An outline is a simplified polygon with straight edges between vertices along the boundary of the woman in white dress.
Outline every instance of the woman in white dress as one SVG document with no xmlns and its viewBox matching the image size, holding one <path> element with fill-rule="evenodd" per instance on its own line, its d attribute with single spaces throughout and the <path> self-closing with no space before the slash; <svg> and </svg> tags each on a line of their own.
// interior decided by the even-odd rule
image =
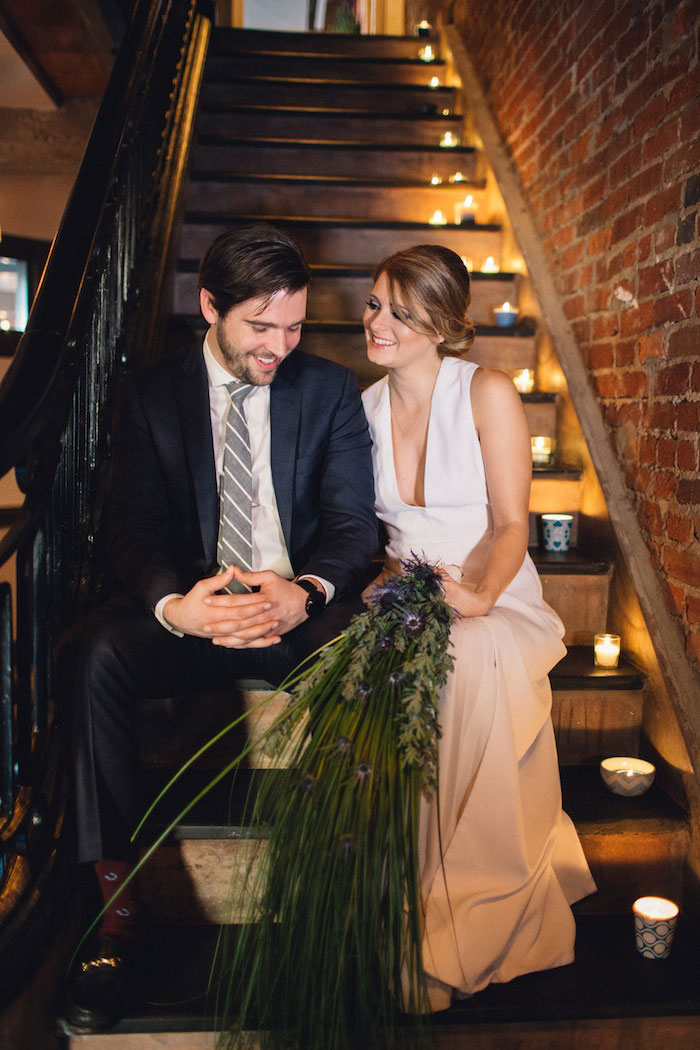
<svg viewBox="0 0 700 1050">
<path fill-rule="evenodd" d="M 451 636 L 454 669 L 440 697 L 439 823 L 437 803 L 424 803 L 421 818 L 421 881 L 425 914 L 423 956 L 432 1010 L 448 1008 L 453 993 L 466 996 L 493 982 L 505 982 L 521 974 L 568 964 L 574 959 L 575 924 L 569 905 L 596 890 L 573 825 L 562 809 L 548 673 L 565 653 L 562 622 L 544 601 L 538 574 L 527 552 L 531 466 L 529 432 L 519 395 L 506 374 L 458 359 L 471 343 L 472 327 L 468 320 L 469 276 L 459 256 L 440 246 L 421 245 L 390 257 L 379 265 L 363 317 L 369 360 L 387 369 L 387 375 L 362 395 L 373 441 L 377 513 L 389 533 L 383 575 L 400 570 L 399 560 L 415 553 L 441 565 L 446 598 L 457 614 Z"/>
</svg>

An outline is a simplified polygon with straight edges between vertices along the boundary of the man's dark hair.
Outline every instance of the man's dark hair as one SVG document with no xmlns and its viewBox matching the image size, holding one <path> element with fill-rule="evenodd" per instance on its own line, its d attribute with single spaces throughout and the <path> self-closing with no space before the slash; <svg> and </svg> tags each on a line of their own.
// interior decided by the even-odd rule
<svg viewBox="0 0 700 1050">
<path fill-rule="evenodd" d="M 199 274 L 199 286 L 210 293 L 215 308 L 222 317 L 233 307 L 242 302 L 257 298 L 270 298 L 279 291 L 295 292 L 308 286 L 311 274 L 303 254 L 298 245 L 279 229 L 263 223 L 226 231 L 212 243 L 201 262 Z"/>
</svg>

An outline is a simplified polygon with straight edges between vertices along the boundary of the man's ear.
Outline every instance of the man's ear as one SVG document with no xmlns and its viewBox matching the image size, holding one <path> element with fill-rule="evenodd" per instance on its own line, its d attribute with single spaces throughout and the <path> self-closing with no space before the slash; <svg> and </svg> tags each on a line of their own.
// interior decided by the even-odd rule
<svg viewBox="0 0 700 1050">
<path fill-rule="evenodd" d="M 214 304 L 212 295 L 204 288 L 200 288 L 200 308 L 203 315 L 208 324 L 212 325 L 217 322 L 219 315 Z"/>
</svg>

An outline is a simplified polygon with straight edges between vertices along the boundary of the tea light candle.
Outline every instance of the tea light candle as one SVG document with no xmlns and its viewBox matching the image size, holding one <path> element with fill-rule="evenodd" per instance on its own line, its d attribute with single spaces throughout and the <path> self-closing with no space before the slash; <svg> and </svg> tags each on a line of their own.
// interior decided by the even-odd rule
<svg viewBox="0 0 700 1050">
<path fill-rule="evenodd" d="M 446 225 L 447 221 L 443 214 L 441 210 L 436 209 L 429 221 L 430 225 Z"/>
<path fill-rule="evenodd" d="M 656 771 L 655 766 L 651 763 L 636 757 L 618 757 L 605 758 L 600 764 L 600 770 L 601 776 L 607 788 L 613 793 L 626 797 L 636 797 L 646 792 L 654 781 Z"/>
<path fill-rule="evenodd" d="M 447 148 L 453 148 L 459 146 L 460 142 L 459 138 L 450 131 L 446 131 L 442 136 L 439 143 L 440 147 Z"/>
<path fill-rule="evenodd" d="M 518 312 L 517 308 L 513 307 L 507 300 L 502 306 L 494 308 L 497 326 L 502 327 L 511 327 L 515 325 L 517 318 Z"/>
<path fill-rule="evenodd" d="M 450 111 L 449 108 L 444 108 L 442 111 L 442 115 L 446 117 L 450 115 Z"/>
<path fill-rule="evenodd" d="M 518 371 L 512 376 L 513 382 L 517 390 L 521 393 L 531 393 L 534 388 L 534 370 L 526 368 Z"/>
<path fill-rule="evenodd" d="M 431 185 L 438 185 L 442 184 L 442 179 L 438 174 L 433 174 L 430 180 Z"/>
<path fill-rule="evenodd" d="M 422 61 L 427 62 L 433 62 L 435 59 L 435 54 L 431 45 L 427 45 L 419 50 L 419 57 Z"/>
<path fill-rule="evenodd" d="M 550 463 L 552 455 L 552 441 L 551 437 L 545 436 L 531 436 L 531 452 L 533 464 L 546 465 Z"/>
<path fill-rule="evenodd" d="M 496 264 L 493 257 L 489 256 L 483 264 L 481 268 L 481 272 L 488 273 L 495 273 L 499 272 L 499 268 Z"/>
<path fill-rule="evenodd" d="M 459 202 L 454 205 L 454 219 L 456 226 L 466 222 L 474 222 L 476 217 L 476 211 L 478 206 L 471 194 L 467 194 L 464 201 Z"/>
<path fill-rule="evenodd" d="M 604 634 L 596 634 L 594 638 L 594 661 L 596 666 L 608 668 L 614 668 L 618 666 L 620 651 L 620 636 L 613 634 L 602 633 Z"/>
<path fill-rule="evenodd" d="M 428 37 L 432 30 L 432 26 L 427 20 L 423 19 L 417 24 L 416 29 L 417 33 L 419 37 Z"/>
<path fill-rule="evenodd" d="M 438 88 L 440 85 L 439 76 L 433 76 L 429 82 L 429 86 L 434 89 Z"/>
<path fill-rule="evenodd" d="M 458 171 L 448 177 L 451 183 L 461 183 L 467 181 L 466 177 L 460 172 L 462 171 Z"/>
</svg>

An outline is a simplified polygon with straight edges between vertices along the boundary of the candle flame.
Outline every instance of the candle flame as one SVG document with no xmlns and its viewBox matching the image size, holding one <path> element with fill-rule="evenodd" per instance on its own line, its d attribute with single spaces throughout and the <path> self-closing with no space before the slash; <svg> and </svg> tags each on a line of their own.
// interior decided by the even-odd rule
<svg viewBox="0 0 700 1050">
<path fill-rule="evenodd" d="M 429 220 L 429 223 L 435 225 L 445 225 L 447 221 L 442 212 L 437 208 L 433 215 Z"/>
<path fill-rule="evenodd" d="M 678 905 L 672 901 L 665 898 L 649 896 L 636 899 L 633 905 L 633 911 L 642 917 L 653 920 L 669 920 L 674 918 L 678 915 L 679 911 Z"/>
<path fill-rule="evenodd" d="M 440 82 L 438 76 L 433 76 L 430 81 L 430 87 L 433 88 L 437 88 L 440 86 Z"/>
</svg>

